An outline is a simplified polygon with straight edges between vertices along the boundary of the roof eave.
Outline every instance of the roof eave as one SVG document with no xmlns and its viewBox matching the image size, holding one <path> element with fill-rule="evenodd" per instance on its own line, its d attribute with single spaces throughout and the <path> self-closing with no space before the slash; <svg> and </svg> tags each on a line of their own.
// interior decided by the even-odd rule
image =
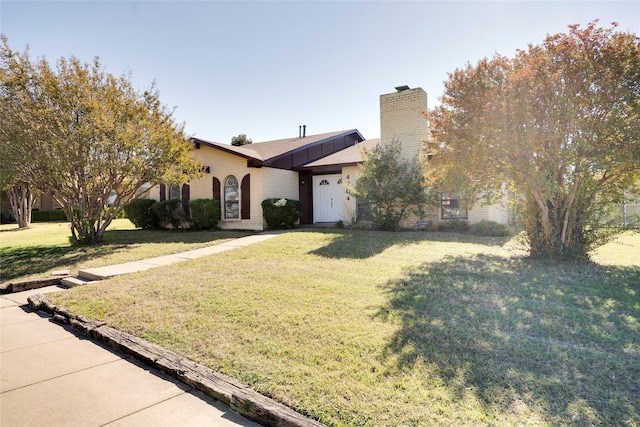
<svg viewBox="0 0 640 427">
<path fill-rule="evenodd" d="M 230 148 L 225 147 L 223 144 L 218 144 L 212 143 L 208 141 L 199 139 L 199 138 L 192 137 L 191 140 L 194 143 L 198 143 L 209 147 L 215 149 L 243 158 L 248 159 L 248 164 L 249 161 L 262 162 L 262 160 L 248 154 L 240 152 Z"/>
</svg>

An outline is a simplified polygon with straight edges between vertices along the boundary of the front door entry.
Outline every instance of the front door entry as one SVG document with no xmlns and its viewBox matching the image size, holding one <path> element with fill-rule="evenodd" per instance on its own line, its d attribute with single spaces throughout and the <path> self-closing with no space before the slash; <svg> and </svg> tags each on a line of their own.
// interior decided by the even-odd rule
<svg viewBox="0 0 640 427">
<path fill-rule="evenodd" d="M 313 223 L 332 222 L 336 222 L 343 219 L 343 197 L 342 178 L 340 174 L 334 174 L 330 175 L 321 175 L 313 176 Z"/>
</svg>

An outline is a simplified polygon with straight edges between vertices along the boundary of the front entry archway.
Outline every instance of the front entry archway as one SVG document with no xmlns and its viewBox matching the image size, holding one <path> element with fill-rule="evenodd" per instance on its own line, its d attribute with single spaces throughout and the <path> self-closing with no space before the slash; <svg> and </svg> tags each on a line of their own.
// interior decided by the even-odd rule
<svg viewBox="0 0 640 427">
<path fill-rule="evenodd" d="M 339 174 L 333 174 L 329 175 L 319 175 L 313 176 L 313 223 L 336 222 L 343 219 L 343 199 L 342 176 Z"/>
</svg>

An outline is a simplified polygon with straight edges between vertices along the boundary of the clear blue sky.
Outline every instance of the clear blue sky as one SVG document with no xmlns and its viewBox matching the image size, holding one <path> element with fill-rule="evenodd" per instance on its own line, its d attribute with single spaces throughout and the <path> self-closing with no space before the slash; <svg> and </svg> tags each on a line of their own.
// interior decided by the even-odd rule
<svg viewBox="0 0 640 427">
<path fill-rule="evenodd" d="M 235 2 L 209 1 L 49 1 L 45 2 L 0 0 L 0 31 L 7 36 L 12 49 L 22 51 L 29 44 L 32 58 L 44 56 L 50 61 L 73 55 L 88 63 L 97 55 L 108 73 L 116 74 L 131 71 L 134 85 L 144 91 L 155 79 L 163 103 L 176 108 L 174 117 L 185 124 L 188 135 L 228 143 L 232 136 L 245 132 L 254 142 L 298 136 L 298 125 L 306 124 L 308 134 L 356 128 L 367 138 L 379 138 L 379 94 L 394 92 L 394 86 L 422 87 L 428 94 L 431 107 L 438 102 L 447 73 L 497 52 L 509 56 L 530 43 L 540 43 L 546 35 L 566 31 L 569 24 L 584 25 L 597 18 L 604 27 L 616 20 L 619 30 L 640 34 L 640 1 L 557 2 L 549 1 L 521 2 L 458 1 L 382 2 L 358 1 L 328 2 L 287 1 Z"/>
</svg>

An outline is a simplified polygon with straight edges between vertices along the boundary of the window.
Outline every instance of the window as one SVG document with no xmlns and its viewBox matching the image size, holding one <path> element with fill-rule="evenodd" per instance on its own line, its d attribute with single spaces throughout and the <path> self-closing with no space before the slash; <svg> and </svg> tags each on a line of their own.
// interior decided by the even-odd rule
<svg viewBox="0 0 640 427">
<path fill-rule="evenodd" d="M 443 192 L 441 200 L 441 219 L 467 219 L 468 213 L 466 207 L 466 201 L 459 193 L 455 193 Z"/>
<path fill-rule="evenodd" d="M 238 186 L 238 182 L 237 178 L 233 176 L 229 176 L 225 181 L 224 190 L 224 217 L 227 219 L 235 219 L 239 218 L 239 207 Z"/>
<path fill-rule="evenodd" d="M 169 199 L 181 199 L 181 190 L 179 185 L 171 185 L 169 188 Z"/>
</svg>

